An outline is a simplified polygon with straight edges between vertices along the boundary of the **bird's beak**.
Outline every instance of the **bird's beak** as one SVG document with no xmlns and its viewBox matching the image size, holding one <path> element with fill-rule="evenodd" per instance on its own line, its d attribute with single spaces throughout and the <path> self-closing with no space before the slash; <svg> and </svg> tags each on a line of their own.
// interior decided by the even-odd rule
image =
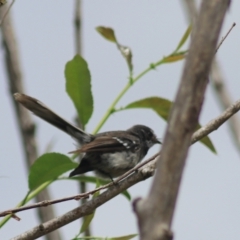
<svg viewBox="0 0 240 240">
<path fill-rule="evenodd" d="M 162 141 L 161 143 L 160 138 L 156 138 L 156 136 L 153 142 L 157 144 L 162 144 Z"/>
</svg>

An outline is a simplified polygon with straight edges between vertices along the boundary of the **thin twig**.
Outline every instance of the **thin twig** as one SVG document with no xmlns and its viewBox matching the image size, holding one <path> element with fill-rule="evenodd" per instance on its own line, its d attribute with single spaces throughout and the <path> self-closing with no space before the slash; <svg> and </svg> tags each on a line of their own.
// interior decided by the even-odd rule
<svg viewBox="0 0 240 240">
<path fill-rule="evenodd" d="M 39 207 L 45 207 L 54 204 L 71 200 L 78 200 L 83 198 L 87 198 L 91 195 L 92 195 L 96 192 L 106 189 L 114 185 L 114 186 L 118 187 L 118 184 L 132 174 L 142 167 L 156 159 L 159 155 L 159 152 L 151 157 L 147 160 L 137 165 L 133 168 L 118 178 L 112 184 L 112 182 L 100 187 L 85 193 L 79 194 L 72 196 L 64 198 L 62 198 L 54 200 L 48 200 L 40 202 L 26 206 L 7 210 L 0 213 L 0 217 L 26 210 Z M 231 106 L 224 111 L 221 115 L 216 118 L 212 120 L 204 126 L 199 129 L 194 133 L 192 137 L 191 144 L 193 144 L 217 129 L 232 116 L 238 111 L 240 110 L 240 100 L 238 100 Z"/>
<path fill-rule="evenodd" d="M 222 37 L 222 38 L 218 45 L 216 49 L 216 54 L 218 50 L 224 41 L 230 33 L 234 26 L 235 28 L 236 24 L 237 23 L 233 23 L 231 27 L 224 37 Z"/>
<path fill-rule="evenodd" d="M 30 230 L 15 237 L 11 240 L 30 240 L 35 239 L 59 228 L 82 217 L 86 216 L 92 213 L 98 207 L 102 205 L 119 194 L 123 191 L 137 183 L 149 177 L 147 172 L 144 173 L 139 171 L 132 175 L 128 178 L 118 184 L 118 185 L 110 187 L 108 190 L 101 193 L 98 197 L 94 198 L 87 202 L 85 204 L 70 211 L 61 216 L 39 225 Z"/>
<path fill-rule="evenodd" d="M 237 101 L 226 109 L 223 113 L 216 118 L 212 120 L 203 127 L 202 127 L 193 134 L 191 142 L 193 144 L 198 141 L 204 136 L 206 136 L 212 132 L 216 130 L 225 122 L 232 117 L 236 116 L 234 114 L 238 112 L 240 109 L 240 100 Z"/>
</svg>

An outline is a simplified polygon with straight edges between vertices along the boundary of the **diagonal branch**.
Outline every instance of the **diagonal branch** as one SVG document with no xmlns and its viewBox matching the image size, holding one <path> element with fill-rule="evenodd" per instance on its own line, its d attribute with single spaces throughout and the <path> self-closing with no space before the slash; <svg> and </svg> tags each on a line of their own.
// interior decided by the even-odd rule
<svg viewBox="0 0 240 240">
<path fill-rule="evenodd" d="M 8 12 L 8 16 L 5 18 L 3 23 L 1 27 L 2 35 L 3 46 L 3 50 L 5 54 L 5 62 L 11 99 L 16 113 L 17 122 L 21 136 L 26 163 L 27 169 L 34 162 L 37 157 L 37 149 L 35 137 L 35 126 L 30 116 L 29 112 L 19 106 L 13 98 L 13 93 L 18 92 L 24 92 L 22 74 L 18 52 L 17 42 L 15 34 L 13 25 L 11 19 L 10 12 Z M 43 208 L 38 210 L 39 217 L 41 222 L 44 222 L 54 217 L 54 211 L 52 207 L 48 209 Z M 45 199 L 50 199 L 50 195 L 48 191 L 44 189 L 36 198 L 37 201 L 42 201 Z M 60 236 L 58 232 L 55 232 L 46 237 L 49 240 L 61 240 Z M 0 19 L 2 19 L 4 13 L 5 13 L 7 5 L 0 9 Z"/>
<path fill-rule="evenodd" d="M 220 103 L 221 109 L 223 109 L 229 106 L 233 103 L 233 99 L 226 84 L 226 82 L 221 71 L 221 69 L 217 60 L 215 60 L 212 66 L 211 77 L 216 94 L 217 97 L 219 101 L 218 100 L 219 105 Z M 235 145 L 235 146 L 239 153 L 240 153 L 240 119 L 238 115 L 235 115 L 229 122 L 229 127 L 230 133 L 232 136 L 232 140 Z"/>
<path fill-rule="evenodd" d="M 81 217 L 85 216 L 93 212 L 97 208 L 120 193 L 133 185 L 150 177 L 154 174 L 157 161 L 158 153 L 153 156 L 146 161 L 138 165 L 117 179 L 116 182 L 119 184 L 115 185 L 111 183 L 100 188 L 103 189 L 108 187 L 108 190 L 81 206 L 57 218 L 51 220 L 25 232 L 25 233 L 19 235 L 11 240 L 15 240 L 26 239 L 24 240 L 33 239 L 42 236 Z M 191 142 L 193 144 L 201 139 L 206 136 L 213 131 L 217 129 L 226 121 L 238 111 L 240 110 L 240 100 L 238 100 L 218 117 L 212 120 L 206 125 L 195 132 L 192 137 Z M 4 214 L 15 213 L 19 209 L 11 209 L 0 214 L 1 217 Z M 99 190 L 99 188 L 84 194 L 85 197 Z M 74 199 L 79 199 L 80 194 L 70 198 Z M 141 169 L 137 171 L 137 169 Z"/>
</svg>

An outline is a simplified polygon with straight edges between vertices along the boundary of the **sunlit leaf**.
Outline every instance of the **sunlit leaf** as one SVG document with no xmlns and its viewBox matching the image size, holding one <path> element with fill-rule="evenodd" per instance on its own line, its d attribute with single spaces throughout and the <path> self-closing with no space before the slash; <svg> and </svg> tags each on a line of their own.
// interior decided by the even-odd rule
<svg viewBox="0 0 240 240">
<path fill-rule="evenodd" d="M 96 29 L 103 37 L 112 42 L 116 43 L 117 47 L 126 61 L 129 69 L 130 75 L 131 75 L 133 70 L 132 57 L 132 53 L 130 48 L 126 46 L 124 46 L 117 41 L 115 34 L 113 29 L 108 27 L 98 26 L 100 27 L 96 27 Z"/>
<path fill-rule="evenodd" d="M 64 173 L 72 169 L 77 167 L 78 164 L 73 162 L 65 155 L 58 153 L 46 153 L 39 157 L 33 164 L 30 169 L 30 171 L 28 179 L 29 190 L 33 190 L 38 187 L 42 184 L 48 181 L 55 179 Z"/>
<path fill-rule="evenodd" d="M 109 238 L 109 240 L 129 240 L 137 236 L 139 234 L 133 234 L 124 236 L 117 237 Z"/>
<path fill-rule="evenodd" d="M 96 30 L 106 39 L 112 42 L 118 43 L 117 42 L 114 31 L 112 28 L 100 26 L 95 28 L 97 29 Z"/>
<path fill-rule="evenodd" d="M 182 37 L 175 51 L 176 52 L 181 48 L 188 38 L 190 34 L 192 29 L 192 25 L 189 25 L 189 26 Z"/>
<path fill-rule="evenodd" d="M 123 109 L 145 108 L 151 109 L 154 111 L 161 117 L 165 120 L 167 120 L 172 106 L 172 102 L 166 99 L 158 97 L 152 97 L 144 99 L 131 103 L 124 108 Z M 216 153 L 216 151 L 213 144 L 208 136 L 205 137 L 200 140 L 201 144 L 202 143 L 207 147 L 213 152 Z"/>
<path fill-rule="evenodd" d="M 172 105 L 172 102 L 166 99 L 158 97 L 149 97 L 151 98 L 147 98 L 137 101 L 136 101 L 127 105 L 124 109 L 142 108 L 146 108 L 154 110 L 155 112 L 165 120 L 167 120 L 170 109 Z"/>
<path fill-rule="evenodd" d="M 179 61 L 185 58 L 185 54 L 176 54 L 172 55 L 165 57 L 164 58 L 162 61 L 164 63 L 169 63 Z"/>
<path fill-rule="evenodd" d="M 87 63 L 80 55 L 76 55 L 71 61 L 67 62 L 65 69 L 66 86 L 66 90 L 68 94 L 72 100 L 77 110 L 80 121 L 83 126 L 85 126 L 89 120 L 93 112 L 93 98 L 91 88 L 91 78 Z"/>
</svg>

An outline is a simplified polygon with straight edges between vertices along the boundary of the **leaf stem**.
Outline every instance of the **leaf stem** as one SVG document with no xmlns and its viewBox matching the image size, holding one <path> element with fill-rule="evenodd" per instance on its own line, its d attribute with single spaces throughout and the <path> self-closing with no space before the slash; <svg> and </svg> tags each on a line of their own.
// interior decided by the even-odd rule
<svg viewBox="0 0 240 240">
<path fill-rule="evenodd" d="M 150 64 L 148 68 L 143 71 L 138 75 L 134 78 L 132 78 L 132 81 L 128 81 L 128 82 L 126 85 L 118 95 L 108 109 L 97 126 L 93 132 L 93 134 L 94 134 L 98 133 L 101 128 L 109 117 L 114 111 L 116 105 L 123 96 L 134 84 L 135 83 L 142 77 L 150 71 L 156 67 L 163 63 L 164 59 L 163 57 L 163 59 L 155 63 Z"/>
<path fill-rule="evenodd" d="M 113 111 L 116 105 L 121 98 L 133 84 L 133 83 L 128 82 L 127 84 L 118 95 L 111 105 L 110 106 L 99 123 L 93 132 L 93 134 L 99 133 L 98 132 L 104 124 Z"/>
<path fill-rule="evenodd" d="M 130 71 L 130 75 L 128 83 L 126 85 L 118 95 L 108 109 L 104 115 L 95 129 L 94 128 L 93 134 L 95 134 L 99 132 L 99 131 L 112 113 L 115 112 L 115 107 L 119 101 L 128 90 L 141 78 L 150 71 L 161 65 L 165 63 L 167 63 L 166 60 L 167 58 L 177 54 L 179 54 L 179 53 L 175 51 L 166 57 L 164 57 L 160 60 L 154 63 L 151 63 L 148 68 L 147 68 L 136 76 L 135 78 L 132 77 L 132 73 Z"/>
</svg>

